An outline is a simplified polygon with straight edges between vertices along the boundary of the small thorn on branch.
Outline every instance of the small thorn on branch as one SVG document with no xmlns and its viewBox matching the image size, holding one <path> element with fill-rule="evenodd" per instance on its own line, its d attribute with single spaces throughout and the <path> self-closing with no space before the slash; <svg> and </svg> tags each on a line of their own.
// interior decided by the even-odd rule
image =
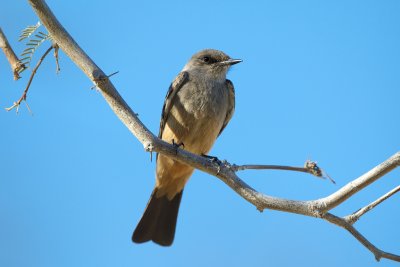
<svg viewBox="0 0 400 267">
<path fill-rule="evenodd" d="M 102 75 L 98 75 L 100 76 L 94 78 L 95 85 L 91 87 L 91 90 L 97 87 L 97 83 L 101 83 L 107 81 L 110 77 L 119 73 L 119 71 L 118 71 L 111 73 L 112 74 L 106 76 Z"/>
<path fill-rule="evenodd" d="M 371 210 L 384 201 L 395 194 L 400 191 L 400 186 L 398 186 L 396 187 L 390 191 L 369 204 L 368 205 L 345 217 L 344 218 L 348 223 L 353 224 L 359 220 L 361 216 L 362 216 L 366 213 Z"/>
</svg>

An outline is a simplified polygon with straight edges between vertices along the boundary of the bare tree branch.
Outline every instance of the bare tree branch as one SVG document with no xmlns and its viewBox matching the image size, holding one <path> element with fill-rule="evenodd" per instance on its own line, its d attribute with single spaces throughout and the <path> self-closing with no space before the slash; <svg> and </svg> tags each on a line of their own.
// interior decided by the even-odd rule
<svg viewBox="0 0 400 267">
<path fill-rule="evenodd" d="M 359 218 L 369 211 L 371 210 L 384 201 L 396 193 L 400 191 L 400 186 L 397 186 L 397 187 L 393 189 L 376 200 L 372 202 L 366 206 L 358 210 L 352 214 L 347 216 L 344 218 L 348 223 L 353 224 L 357 221 L 359 220 Z"/>
<path fill-rule="evenodd" d="M 264 170 L 268 169 L 279 170 L 284 170 L 301 172 L 310 173 L 310 170 L 306 168 L 302 167 L 283 166 L 281 165 L 232 165 L 232 169 L 235 171 L 248 170 Z M 317 175 L 315 176 L 319 176 L 321 175 Z"/>
<path fill-rule="evenodd" d="M 13 72 L 14 80 L 16 80 L 20 78 L 19 73 L 25 69 L 25 65 L 20 62 L 18 58 L 9 44 L 9 43 L 1 28 L 0 29 L 0 47 L 3 51 L 6 57 L 9 62 Z"/>
<path fill-rule="evenodd" d="M 105 74 L 88 56 L 61 25 L 43 0 L 29 0 L 29 2 L 56 43 L 93 82 L 98 88 L 113 111 L 131 132 L 143 145 L 146 151 L 150 152 L 154 151 L 168 156 L 173 159 L 178 160 L 204 172 L 208 173 L 217 177 L 225 183 L 246 200 L 254 205 L 261 211 L 266 208 L 276 210 L 300 214 L 324 219 L 349 231 L 352 235 L 375 255 L 376 259 L 385 258 L 400 262 L 400 256 L 384 252 L 375 247 L 344 219 L 327 212 L 395 168 L 400 165 L 400 151 L 384 162 L 327 197 L 321 199 L 306 201 L 297 201 L 269 196 L 258 192 L 243 181 L 236 175 L 234 166 L 227 162 L 221 163 L 211 161 L 206 158 L 175 147 L 159 139 L 149 131 L 123 99 Z"/>
<path fill-rule="evenodd" d="M 400 165 L 400 151 L 391 157 L 387 160 L 372 169 L 358 178 L 352 181 L 334 193 L 329 196 L 325 198 L 320 200 L 321 205 L 325 206 L 321 209 L 324 211 L 330 210 L 343 202 L 349 198 L 353 195 L 380 178 Z"/>
</svg>

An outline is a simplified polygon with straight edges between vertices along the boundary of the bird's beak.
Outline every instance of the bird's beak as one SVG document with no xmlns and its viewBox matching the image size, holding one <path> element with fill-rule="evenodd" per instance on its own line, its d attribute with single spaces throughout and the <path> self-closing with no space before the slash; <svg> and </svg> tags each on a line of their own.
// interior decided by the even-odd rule
<svg viewBox="0 0 400 267">
<path fill-rule="evenodd" d="M 242 60 L 240 59 L 228 59 L 228 60 L 220 62 L 219 65 L 232 65 L 242 62 Z"/>
</svg>

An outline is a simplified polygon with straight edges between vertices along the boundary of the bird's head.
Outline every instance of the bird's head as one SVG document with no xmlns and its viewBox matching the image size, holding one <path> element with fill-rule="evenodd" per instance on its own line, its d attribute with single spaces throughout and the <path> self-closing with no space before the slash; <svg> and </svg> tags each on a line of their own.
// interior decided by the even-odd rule
<svg viewBox="0 0 400 267">
<path fill-rule="evenodd" d="M 238 59 L 232 59 L 222 51 L 211 49 L 205 49 L 193 55 L 189 61 L 185 66 L 183 70 L 185 71 L 198 73 L 202 75 L 209 75 L 217 79 L 225 80 L 227 72 L 232 65 L 242 62 L 242 60 Z"/>
</svg>

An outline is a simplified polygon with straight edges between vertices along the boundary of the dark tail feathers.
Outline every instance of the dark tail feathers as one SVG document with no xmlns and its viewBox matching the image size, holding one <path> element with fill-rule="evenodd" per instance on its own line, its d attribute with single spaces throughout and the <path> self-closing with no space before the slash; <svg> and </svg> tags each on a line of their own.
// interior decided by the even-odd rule
<svg viewBox="0 0 400 267">
<path fill-rule="evenodd" d="M 151 240 L 156 243 L 162 246 L 169 246 L 173 243 L 178 213 L 183 190 L 176 195 L 171 201 L 165 195 L 157 199 L 156 194 L 157 190 L 156 187 L 153 191 L 145 211 L 132 236 L 132 241 L 136 243 L 143 243 Z"/>
</svg>

